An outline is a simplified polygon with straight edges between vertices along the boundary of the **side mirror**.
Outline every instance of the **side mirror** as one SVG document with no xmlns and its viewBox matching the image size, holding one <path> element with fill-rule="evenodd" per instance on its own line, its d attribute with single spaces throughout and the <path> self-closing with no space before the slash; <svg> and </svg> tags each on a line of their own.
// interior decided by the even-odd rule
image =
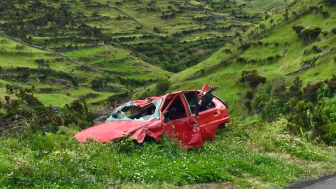
<svg viewBox="0 0 336 189">
<path fill-rule="evenodd" d="M 164 123 L 166 123 L 170 121 L 169 118 L 169 113 L 170 112 L 166 111 L 164 113 L 163 111 L 164 119 Z"/>
</svg>

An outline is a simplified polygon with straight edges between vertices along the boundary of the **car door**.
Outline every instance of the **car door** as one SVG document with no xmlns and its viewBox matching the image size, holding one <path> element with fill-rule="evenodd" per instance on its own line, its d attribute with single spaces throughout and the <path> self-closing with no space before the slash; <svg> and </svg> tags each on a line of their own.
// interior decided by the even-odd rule
<svg viewBox="0 0 336 189">
<path fill-rule="evenodd" d="M 184 148 L 188 149 L 192 148 L 201 147 L 203 146 L 202 136 L 201 138 L 200 130 L 198 126 L 198 122 L 195 116 L 190 116 L 189 109 L 181 93 L 178 93 L 168 101 L 168 99 L 163 106 L 162 111 L 164 118 L 163 128 L 164 132 L 168 137 L 173 138 L 178 140 Z"/>
<path fill-rule="evenodd" d="M 211 101 L 209 101 L 207 105 L 200 108 L 199 117 L 198 122 L 199 120 L 200 129 L 203 141 L 210 141 L 214 140 L 219 124 L 220 124 L 219 114 L 220 113 L 218 109 L 211 100 Z"/>
<path fill-rule="evenodd" d="M 220 123 L 220 115 L 219 117 L 220 112 L 216 106 L 213 102 L 213 100 L 214 96 L 211 94 L 212 90 L 209 91 L 205 93 L 205 89 L 206 88 L 202 87 L 202 91 L 188 91 L 183 93 L 184 98 L 185 97 L 188 107 L 190 108 L 191 114 L 196 116 L 198 121 L 201 134 L 203 142 L 204 141 L 209 141 L 214 140 L 218 127 Z M 204 94 L 201 98 L 201 104 L 198 105 L 200 99 L 197 98 L 201 95 L 199 94 Z M 196 111 L 198 115 L 197 117 L 196 115 Z"/>
</svg>

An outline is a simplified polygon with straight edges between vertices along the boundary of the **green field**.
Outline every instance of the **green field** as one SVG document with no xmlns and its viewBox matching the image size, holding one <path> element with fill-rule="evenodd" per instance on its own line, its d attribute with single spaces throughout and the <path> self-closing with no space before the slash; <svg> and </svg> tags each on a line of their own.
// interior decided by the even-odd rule
<svg viewBox="0 0 336 189">
<path fill-rule="evenodd" d="M 211 187 L 254 188 L 276 188 L 285 187 L 291 182 L 315 178 L 336 171 L 335 147 L 336 143 L 336 48 L 336 8 L 331 1 L 293 0 L 241 0 L 237 1 L 207 0 L 178 1 L 164 0 L 157 1 L 59 0 L 13 1 L 5 0 L 0 5 L 0 71 L 0 176 L 0 187 L 49 188 L 203 188 Z M 176 91 L 201 88 L 206 83 L 217 88 L 213 93 L 228 103 L 231 123 L 217 133 L 214 141 L 205 143 L 204 147 L 191 150 L 181 150 L 176 141 L 166 138 L 160 144 L 155 141 L 138 144 L 126 139 L 102 144 L 93 142 L 87 143 L 77 143 L 73 137 L 76 132 L 96 124 L 99 117 L 109 116 L 114 105 L 133 99 L 138 99 Z"/>
</svg>

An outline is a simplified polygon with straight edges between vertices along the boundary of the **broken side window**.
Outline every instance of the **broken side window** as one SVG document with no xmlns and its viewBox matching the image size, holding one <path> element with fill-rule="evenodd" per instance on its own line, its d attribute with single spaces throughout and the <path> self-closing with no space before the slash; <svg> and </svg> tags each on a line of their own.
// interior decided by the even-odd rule
<svg viewBox="0 0 336 189">
<path fill-rule="evenodd" d="M 176 97 L 167 109 L 166 111 L 170 112 L 169 113 L 169 120 L 173 120 L 177 119 L 186 118 L 186 111 L 182 101 L 179 95 L 176 96 Z M 168 99 L 167 99 L 162 109 L 164 111 L 172 99 L 172 98 Z"/>
<path fill-rule="evenodd" d="M 191 111 L 191 114 L 194 114 L 195 112 L 196 107 L 198 102 L 198 96 L 199 92 L 194 91 L 192 92 L 188 92 L 184 93 L 185 96 Z M 214 96 L 212 94 L 208 94 L 203 100 L 203 101 L 199 110 L 199 112 L 200 112 L 213 108 L 215 108 L 215 104 L 212 101 L 212 100 Z"/>
</svg>

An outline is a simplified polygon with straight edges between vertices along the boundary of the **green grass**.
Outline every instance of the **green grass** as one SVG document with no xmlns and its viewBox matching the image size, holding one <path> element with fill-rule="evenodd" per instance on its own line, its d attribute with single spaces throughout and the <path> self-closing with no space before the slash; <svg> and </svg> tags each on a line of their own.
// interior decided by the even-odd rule
<svg viewBox="0 0 336 189">
<path fill-rule="evenodd" d="M 73 134 L 77 132 L 73 125 L 69 128 L 61 127 L 58 134 L 29 134 L 24 138 L 5 136 L 1 137 L 0 152 L 2 159 L 0 163 L 0 175 L 6 175 L 4 180 L 1 184 L 5 186 L 43 187 L 64 187 L 68 186 L 77 187 L 93 187 L 112 186 L 116 187 L 147 186 L 160 187 L 202 183 L 207 182 L 231 182 L 242 188 L 264 188 L 286 186 L 289 182 L 307 177 L 314 177 L 323 173 L 327 173 L 335 170 L 336 159 L 333 155 L 336 151 L 335 147 L 325 147 L 307 142 L 302 139 L 283 134 L 284 118 L 273 124 L 262 125 L 258 116 L 243 122 L 235 122 L 217 134 L 215 141 L 205 143 L 204 147 L 191 150 L 182 150 L 172 141 L 165 139 L 159 144 L 151 142 L 140 145 L 134 145 L 131 141 L 125 140 L 103 144 L 93 142 L 88 144 L 78 143 L 73 139 Z"/>
<path fill-rule="evenodd" d="M 283 0 L 274 0 L 270 1 L 260 0 L 239 0 L 239 2 L 244 3 L 246 3 L 248 5 L 255 7 L 255 8 L 263 10 L 268 11 L 272 10 L 277 9 L 280 7 L 282 7 L 291 3 L 293 1 L 291 0 L 287 0 L 286 2 Z"/>
<path fill-rule="evenodd" d="M 71 97 L 69 97 L 63 94 L 34 94 L 35 97 L 43 104 L 47 106 L 51 105 L 52 106 L 63 106 L 70 103 L 75 99 Z"/>
<path fill-rule="evenodd" d="M 91 58 L 95 55 L 97 55 L 106 51 L 108 50 L 104 47 L 95 47 L 97 48 L 92 48 L 76 50 L 68 51 L 63 54 L 67 54 L 65 55 L 69 56 L 73 58 L 76 58 L 77 59 L 81 57 L 86 57 Z"/>
<path fill-rule="evenodd" d="M 287 120 L 282 117 L 274 123 L 262 123 L 261 117 L 251 117 L 241 122 L 247 115 L 239 96 L 247 90 L 240 82 L 241 72 L 247 70 L 257 70 L 260 75 L 266 77 L 268 82 L 300 68 L 305 60 L 309 60 L 328 51 L 336 42 L 336 36 L 330 31 L 336 25 L 335 8 L 324 6 L 323 10 L 331 13 L 331 18 L 323 18 L 322 14 L 308 14 L 295 21 L 292 11 L 301 13 L 303 9 L 300 3 L 290 8 L 290 23 L 280 22 L 285 10 L 280 7 L 293 1 L 240 0 L 255 8 L 242 8 L 243 14 L 258 14 L 270 9 L 279 9 L 278 13 L 268 12 L 275 21 L 272 27 L 269 20 L 263 21 L 268 29 L 262 39 L 249 40 L 247 34 L 252 30 L 256 30 L 258 25 L 252 26 L 245 33 L 235 27 L 225 34 L 215 31 L 196 33 L 179 37 L 177 41 L 192 41 L 219 36 L 231 36 L 240 31 L 244 43 L 253 43 L 259 41 L 270 45 L 254 46 L 243 52 L 237 49 L 242 44 L 236 39 L 232 41 L 236 44 L 225 43 L 223 47 L 203 61 L 192 67 L 175 74 L 166 71 L 157 66 L 151 65 L 137 58 L 133 59 L 134 54 L 120 45 L 108 44 L 104 47 L 98 47 L 63 52 L 77 61 L 84 57 L 90 59 L 86 64 L 100 70 L 120 72 L 127 79 L 145 80 L 170 77 L 172 84 L 169 91 L 200 89 L 204 82 L 219 88 L 213 92 L 229 104 L 229 112 L 232 122 L 227 128 L 217 133 L 215 141 L 205 143 L 204 147 L 187 151 L 179 148 L 175 142 L 166 139 L 160 144 L 151 142 L 135 146 L 131 141 L 125 140 L 103 144 L 95 143 L 84 144 L 75 142 L 73 136 L 78 130 L 77 126 L 60 127 L 58 133 L 32 134 L 24 129 L 21 135 L 0 136 L 0 187 L 56 187 L 101 188 L 106 187 L 139 188 L 171 188 L 181 185 L 189 185 L 212 182 L 230 182 L 241 188 L 268 188 L 285 186 L 290 182 L 319 176 L 336 171 L 336 147 L 329 147 L 289 135 L 285 128 Z M 104 101 L 115 93 L 93 91 L 90 87 L 92 79 L 105 75 L 77 69 L 75 65 L 66 61 L 58 62 L 53 61 L 58 55 L 28 47 L 21 50 L 16 49 L 17 42 L 7 40 L 9 44 L 0 44 L 0 48 L 6 49 L 6 53 L 0 51 L 0 61 L 3 68 L 27 67 L 37 69 L 36 59 L 51 60 L 49 68 L 86 79 L 80 83 L 79 88 L 66 89 L 60 86 L 37 82 L 34 75 L 29 78 L 29 82 L 36 86 L 36 91 L 41 88 L 55 88 L 56 92 L 49 94 L 33 94 L 46 106 L 62 106 L 81 96 L 91 93 L 99 94 L 97 98 L 87 100 L 88 104 Z M 120 8 L 140 22 L 145 30 L 153 32 L 153 27 L 159 27 L 170 33 L 161 35 L 171 35 L 175 32 L 193 28 L 206 27 L 206 24 L 199 24 L 183 14 L 179 15 L 173 20 L 161 20 L 161 12 L 139 12 L 134 10 L 139 6 L 127 1 Z M 136 30 L 137 23 L 130 19 L 115 20 L 122 13 L 114 9 L 100 9 L 99 14 L 112 18 L 100 21 L 86 21 L 89 25 L 104 28 L 103 33 L 107 34 L 124 33 L 113 37 L 138 36 L 135 41 L 126 42 L 122 44 L 135 44 L 145 42 L 157 42 L 161 39 L 140 39 L 139 36 L 144 34 L 142 29 Z M 300 76 L 304 85 L 310 82 L 316 82 L 331 78 L 336 66 L 335 53 L 318 60 L 315 66 L 300 74 L 286 77 L 286 82 L 290 83 L 296 76 Z M 328 37 L 321 35 L 316 41 L 306 44 L 291 28 L 298 25 L 309 27 L 321 27 Z M 70 3 L 72 10 L 83 11 L 88 17 L 97 8 L 85 8 L 83 3 L 78 1 L 78 5 Z M 2 101 L 7 94 L 4 90 L 5 84 L 18 84 L 30 89 L 20 81 L 1 81 L 0 97 Z M 320 53 L 314 52 L 305 56 L 303 52 L 314 46 L 323 47 L 324 51 Z M 155 85 L 131 89 L 138 94 L 154 89 Z M 227 9 L 217 10 L 216 14 L 231 14 L 231 10 L 237 10 L 237 4 Z M 166 0 L 157 2 L 157 6 L 166 11 L 168 5 L 176 8 Z M 201 11 L 191 11 L 187 13 L 200 17 L 209 16 L 209 12 Z M 282 55 L 280 60 L 269 62 L 261 61 L 274 55 Z M 256 60 L 256 62 L 238 63 L 233 56 L 243 57 L 249 61 Z M 232 24 L 232 17 L 228 17 L 226 21 L 216 20 L 221 26 Z M 203 4 L 210 11 L 215 10 L 203 1 L 191 1 L 192 4 Z M 316 1 L 304 0 L 305 5 L 319 5 Z M 213 67 L 225 60 L 229 61 L 229 65 Z M 71 43 L 67 41 L 60 44 L 50 44 L 49 48 Z M 107 83 L 125 89 L 129 87 L 114 83 Z M 35 37 L 36 41 L 43 42 L 44 37 Z M 186 80 L 200 73 L 204 74 L 194 79 Z M 230 49 L 233 54 L 226 54 L 224 49 Z M 134 63 L 146 64 L 148 66 L 134 66 Z M 104 4 L 108 0 L 94 0 Z M 289 50 L 287 54 L 282 54 L 285 49 Z M 112 1 L 109 6 L 117 6 Z M 280 43 L 277 48 L 273 43 Z M 238 22 L 245 25 L 250 23 Z"/>
</svg>

